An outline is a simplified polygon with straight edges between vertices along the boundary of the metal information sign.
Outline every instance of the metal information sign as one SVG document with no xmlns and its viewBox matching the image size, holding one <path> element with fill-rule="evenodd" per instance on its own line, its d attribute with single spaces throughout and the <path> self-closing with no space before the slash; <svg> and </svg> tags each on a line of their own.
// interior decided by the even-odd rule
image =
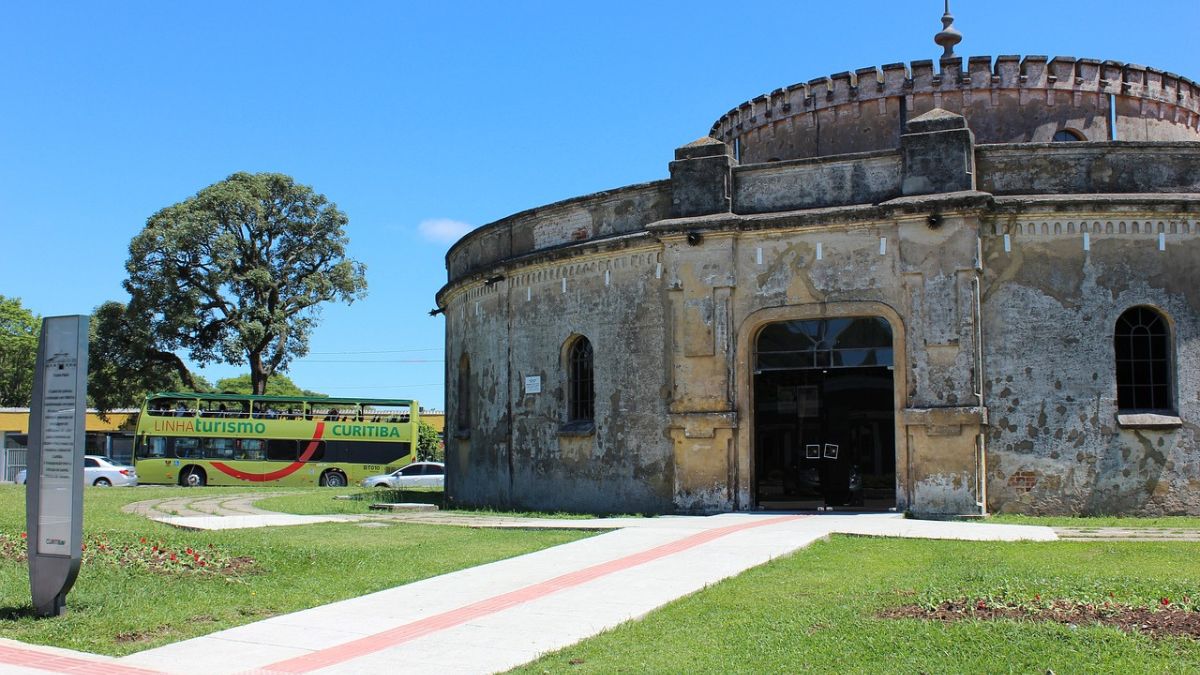
<svg viewBox="0 0 1200 675">
<path fill-rule="evenodd" d="M 82 543 L 82 480 L 85 433 L 87 355 L 89 320 L 87 316 L 46 317 L 43 321 L 34 376 L 33 399 L 30 412 L 26 506 L 30 584 L 35 612 L 42 616 L 61 615 L 65 609 L 65 598 L 79 571 Z"/>
</svg>

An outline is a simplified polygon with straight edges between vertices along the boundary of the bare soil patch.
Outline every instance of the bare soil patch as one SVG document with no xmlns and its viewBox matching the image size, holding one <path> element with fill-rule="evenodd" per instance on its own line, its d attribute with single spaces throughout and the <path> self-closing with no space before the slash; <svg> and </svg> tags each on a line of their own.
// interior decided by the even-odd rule
<svg viewBox="0 0 1200 675">
<path fill-rule="evenodd" d="M 910 604 L 885 610 L 877 614 L 882 618 L 914 618 L 948 623 L 966 620 L 1002 620 L 1055 622 L 1067 625 L 1100 625 L 1114 627 L 1126 632 L 1144 634 L 1154 638 L 1185 637 L 1200 641 L 1200 609 L 1191 606 L 1190 601 L 1179 605 L 1165 598 L 1155 607 L 1140 607 L 1110 602 L 1098 603 L 1087 603 L 1066 599 L 1043 601 L 1039 599 L 1029 604 L 1012 604 L 980 599 L 973 600 L 965 599 L 944 601 L 934 606 Z"/>
</svg>

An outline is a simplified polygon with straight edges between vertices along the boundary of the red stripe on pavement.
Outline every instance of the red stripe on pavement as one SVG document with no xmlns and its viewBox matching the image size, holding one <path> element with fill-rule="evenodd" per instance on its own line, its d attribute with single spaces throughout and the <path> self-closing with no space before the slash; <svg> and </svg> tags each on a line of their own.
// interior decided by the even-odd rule
<svg viewBox="0 0 1200 675">
<path fill-rule="evenodd" d="M 0 645 L 0 664 L 12 665 L 58 673 L 74 673 L 92 675 L 162 675 L 159 671 L 150 670 L 126 666 L 110 662 L 100 662 L 46 652 Z"/>
<path fill-rule="evenodd" d="M 426 635 L 442 630 L 574 587 L 603 576 L 630 568 L 699 546 L 725 536 L 750 529 L 796 520 L 806 516 L 781 516 L 704 531 L 676 541 L 610 561 L 598 564 L 545 581 L 407 624 L 373 635 L 262 667 L 253 673 L 304 673 L 340 663 L 402 644 Z"/>
</svg>

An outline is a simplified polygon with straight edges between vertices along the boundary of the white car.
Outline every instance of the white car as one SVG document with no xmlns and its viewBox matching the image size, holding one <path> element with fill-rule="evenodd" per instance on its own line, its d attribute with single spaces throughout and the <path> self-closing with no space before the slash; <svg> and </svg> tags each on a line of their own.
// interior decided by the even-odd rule
<svg viewBox="0 0 1200 675">
<path fill-rule="evenodd" d="M 371 476 L 360 482 L 363 487 L 405 488 L 418 487 L 444 488 L 444 477 L 445 471 L 444 464 L 439 462 L 415 462 L 390 473 Z"/>
<path fill-rule="evenodd" d="M 105 457 L 99 456 L 85 455 L 84 460 L 84 484 L 101 487 L 116 486 L 134 486 L 139 485 L 135 467 L 117 464 Z"/>
<path fill-rule="evenodd" d="M 98 487 L 121 486 L 136 486 L 138 482 L 135 467 L 116 464 L 104 456 L 85 455 L 84 460 L 84 484 Z M 15 483 L 20 484 L 26 484 L 27 471 L 23 469 L 17 473 Z"/>
</svg>

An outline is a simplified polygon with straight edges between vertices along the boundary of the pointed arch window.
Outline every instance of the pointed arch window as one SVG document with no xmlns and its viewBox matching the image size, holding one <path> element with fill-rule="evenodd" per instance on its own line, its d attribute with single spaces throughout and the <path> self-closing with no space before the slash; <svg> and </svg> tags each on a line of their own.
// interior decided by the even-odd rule
<svg viewBox="0 0 1200 675">
<path fill-rule="evenodd" d="M 587 422 L 594 421 L 594 396 L 593 351 L 590 341 L 585 336 L 579 336 L 571 342 L 567 353 L 568 397 L 568 422 Z"/>
<path fill-rule="evenodd" d="M 1143 411 L 1174 411 L 1170 338 L 1170 329 L 1166 317 L 1151 307 L 1140 306 L 1129 309 L 1120 316 L 1114 329 L 1114 349 L 1116 372 L 1118 410 L 1122 412 Z"/>
</svg>

